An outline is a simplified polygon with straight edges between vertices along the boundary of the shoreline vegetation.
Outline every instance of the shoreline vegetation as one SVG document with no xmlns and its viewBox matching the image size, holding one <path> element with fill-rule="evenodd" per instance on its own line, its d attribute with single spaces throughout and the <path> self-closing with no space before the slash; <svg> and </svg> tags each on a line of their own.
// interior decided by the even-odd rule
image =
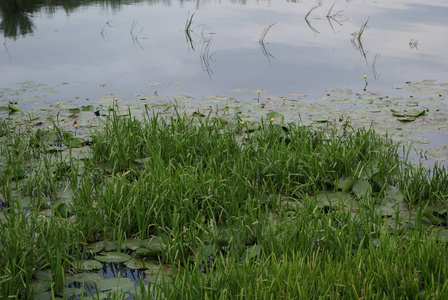
<svg viewBox="0 0 448 300">
<path fill-rule="evenodd" d="M 280 113 L 270 113 L 258 122 L 244 120 L 237 114 L 230 119 L 196 112 L 187 116 L 174 106 L 175 114 L 170 116 L 147 107 L 138 115 L 120 107 L 117 98 L 108 110 L 100 112 L 88 107 L 85 111 L 95 115 L 95 127 L 86 132 L 77 117 L 84 109 L 68 111 L 72 117 L 60 120 L 57 112 L 50 127 L 35 126 L 39 121 L 28 115 L 28 121 L 20 124 L 11 119 L 0 119 L 0 295 L 4 299 L 128 299 L 295 299 L 318 298 L 365 299 L 404 298 L 443 299 L 448 296 L 447 208 L 448 194 L 448 176 L 446 168 L 436 165 L 432 168 L 411 164 L 402 146 L 368 128 L 354 128 L 348 120 L 320 129 L 297 123 L 284 123 Z M 117 275 L 105 278 L 104 271 L 113 266 L 120 266 Z M 138 278 L 130 278 L 128 270 L 140 270 Z"/>
</svg>

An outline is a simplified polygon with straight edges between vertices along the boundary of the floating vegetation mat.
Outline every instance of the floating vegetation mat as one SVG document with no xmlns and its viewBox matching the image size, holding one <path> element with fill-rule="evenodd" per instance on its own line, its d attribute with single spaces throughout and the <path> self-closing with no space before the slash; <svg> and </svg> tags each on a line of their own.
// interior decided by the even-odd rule
<svg viewBox="0 0 448 300">
<path fill-rule="evenodd" d="M 322 99 L 310 104 L 298 94 L 292 98 L 266 96 L 264 91 L 242 91 L 254 97 L 246 101 L 238 101 L 233 98 L 210 96 L 198 100 L 184 95 L 171 100 L 155 95 L 138 95 L 132 100 L 123 100 L 117 95 L 107 95 L 84 106 L 61 102 L 24 109 L 19 101 L 1 105 L 0 135 L 0 298 L 14 297 L 26 299 L 174 299 L 342 298 L 447 298 L 447 227 L 448 175 L 444 166 L 426 167 L 410 163 L 408 157 L 412 150 L 391 140 L 401 132 L 403 138 L 419 132 L 416 128 L 443 128 L 445 121 L 435 122 L 444 112 L 442 87 L 430 81 L 408 84 L 414 95 L 408 99 L 390 99 L 369 94 L 357 95 L 347 90 L 329 90 Z M 377 134 L 387 121 L 397 127 L 394 134 Z M 417 97 L 428 85 L 439 94 L 424 99 Z"/>
</svg>

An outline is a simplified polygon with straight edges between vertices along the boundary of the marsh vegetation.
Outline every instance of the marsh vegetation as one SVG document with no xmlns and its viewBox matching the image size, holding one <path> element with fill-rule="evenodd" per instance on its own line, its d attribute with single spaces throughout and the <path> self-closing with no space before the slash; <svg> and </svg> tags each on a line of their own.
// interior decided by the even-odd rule
<svg viewBox="0 0 448 300">
<path fill-rule="evenodd" d="M 135 115 L 115 101 L 109 110 L 98 116 L 99 127 L 87 135 L 75 134 L 79 129 L 73 125 L 69 128 L 59 125 L 56 113 L 52 126 L 35 128 L 33 118 L 19 126 L 9 119 L 0 119 L 1 217 L 0 244 L 0 290 L 3 298 L 13 297 L 38 299 L 104 297 L 117 299 L 136 298 L 199 299 L 272 298 L 398 298 L 403 297 L 442 298 L 447 294 L 446 205 L 448 192 L 446 169 L 415 167 L 398 155 L 399 145 L 369 129 L 354 129 L 347 121 L 323 131 L 297 123 L 283 123 L 276 120 L 277 114 L 269 114 L 258 122 L 245 121 L 237 116 L 232 118 L 225 108 L 218 116 L 197 113 L 189 117 L 176 109 L 171 117 L 147 108 L 142 114 Z M 116 278 L 105 279 L 103 268 L 122 263 Z M 128 269 L 141 270 L 132 279 Z"/>
</svg>

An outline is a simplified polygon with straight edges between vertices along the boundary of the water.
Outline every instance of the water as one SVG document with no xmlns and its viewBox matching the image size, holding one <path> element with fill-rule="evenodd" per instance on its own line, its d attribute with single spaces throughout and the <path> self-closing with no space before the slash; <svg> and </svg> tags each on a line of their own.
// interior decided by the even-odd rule
<svg viewBox="0 0 448 300">
<path fill-rule="evenodd" d="M 104 93 L 115 93 L 127 98 L 140 94 L 162 94 L 170 97 L 180 94 L 195 96 L 222 95 L 237 97 L 232 91 L 236 89 L 262 90 L 269 94 L 286 97 L 293 93 L 302 93 L 318 97 L 328 88 L 342 87 L 360 91 L 364 86 L 363 75 L 369 75 L 369 90 L 391 94 L 400 92 L 389 88 L 409 80 L 435 79 L 448 82 L 448 22 L 448 3 L 442 0 L 386 1 L 290 1 L 163 1 L 139 0 L 129 1 L 53 1 L 51 7 L 40 0 L 21 1 L 23 7 L 10 5 L 14 0 L 0 3 L 1 17 L 0 33 L 4 36 L 3 47 L 0 51 L 0 87 L 13 87 L 17 82 L 30 81 L 46 84 L 60 93 L 47 95 L 47 100 L 95 98 Z M 366 21 L 368 26 L 359 41 L 352 36 Z M 186 21 L 194 13 L 189 40 L 185 33 Z M 263 32 L 270 24 L 275 24 L 268 30 L 262 44 L 260 40 Z M 312 11 L 305 20 L 307 13 L 317 4 L 321 5 Z M 330 14 L 334 18 L 326 18 L 333 4 Z"/>
</svg>

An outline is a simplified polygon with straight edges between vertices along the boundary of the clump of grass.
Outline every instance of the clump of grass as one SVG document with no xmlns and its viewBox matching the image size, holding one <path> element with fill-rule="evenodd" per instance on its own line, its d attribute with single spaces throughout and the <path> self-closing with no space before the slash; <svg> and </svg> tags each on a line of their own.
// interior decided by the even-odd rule
<svg viewBox="0 0 448 300">
<path fill-rule="evenodd" d="M 59 154 L 45 151 L 50 148 L 38 138 L 51 133 L 62 138 L 66 134 L 57 126 L 47 133 L 3 130 L 5 143 L 0 144 L 0 170 L 7 175 L 0 184 L 2 201 L 6 202 L 0 220 L 0 289 L 2 297 L 32 298 L 34 292 L 31 284 L 41 270 L 51 271 L 54 295 L 62 295 L 70 261 L 84 257 L 86 242 L 114 240 L 120 244 L 123 239 L 161 237 L 167 247 L 159 257 L 161 262 L 169 263 L 177 273 L 175 277 L 155 285 L 152 291 L 169 299 L 190 298 L 311 298 L 316 296 L 332 298 L 425 297 L 444 297 L 446 293 L 445 280 L 448 274 L 444 266 L 448 258 L 441 237 L 445 234 L 426 228 L 425 209 L 431 202 L 446 205 L 446 184 L 448 177 L 445 169 L 437 167 L 429 173 L 423 169 L 410 167 L 397 156 L 398 146 L 369 129 L 353 129 L 346 123 L 343 132 L 337 128 L 325 132 L 297 124 L 279 125 L 261 122 L 256 130 L 237 119 L 233 125 L 211 117 L 191 118 L 180 115 L 164 119 L 147 109 L 142 117 L 121 112 L 117 103 L 105 119 L 102 130 L 91 132 L 91 156 L 80 160 L 72 156 L 70 148 Z M 68 189 L 73 195 L 48 218 L 40 213 L 47 206 L 54 207 Z M 14 161 L 20 168 L 29 167 L 21 180 L 12 175 Z M 26 195 L 33 199 L 27 207 L 21 206 Z M 338 201 L 322 200 L 322 195 L 336 196 Z M 383 207 L 396 209 L 396 214 L 381 212 Z M 355 193 L 356 184 L 366 189 Z M 393 199 L 390 190 L 402 196 Z"/>
</svg>

